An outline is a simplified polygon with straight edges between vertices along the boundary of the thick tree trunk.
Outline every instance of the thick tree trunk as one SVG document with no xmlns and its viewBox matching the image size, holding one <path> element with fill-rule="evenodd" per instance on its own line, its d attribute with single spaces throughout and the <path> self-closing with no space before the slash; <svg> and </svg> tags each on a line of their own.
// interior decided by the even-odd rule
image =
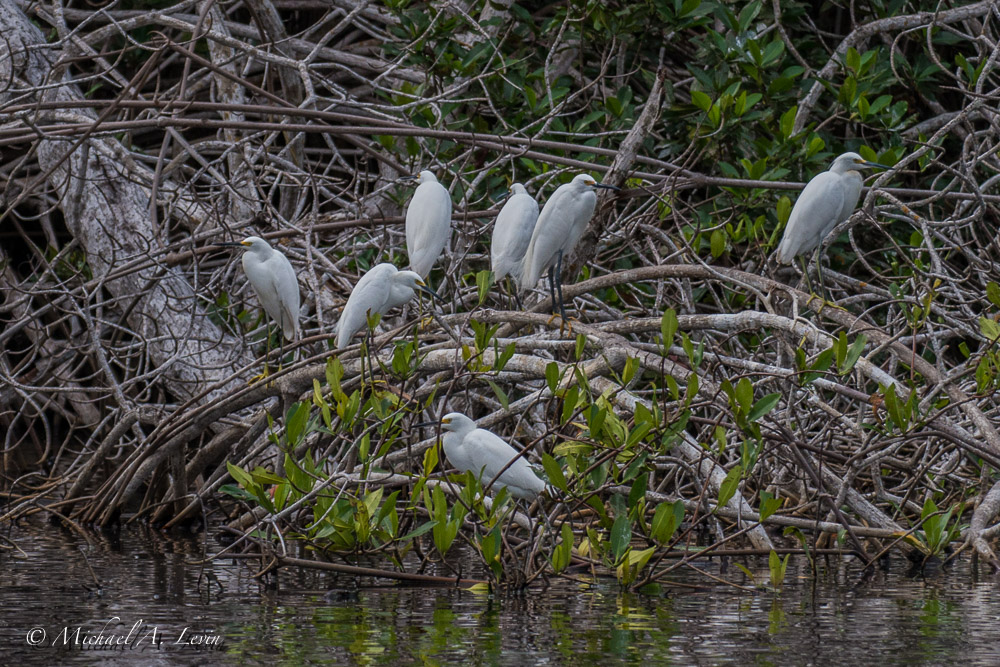
<svg viewBox="0 0 1000 667">
<path fill-rule="evenodd" d="M 37 145 L 39 164 L 44 173 L 47 186 L 53 190 L 68 229 L 84 248 L 89 267 L 114 306 L 109 317 L 110 322 L 127 313 L 126 326 L 142 347 L 148 368 L 174 396 L 187 400 L 206 392 L 209 399 L 227 394 L 240 384 L 234 372 L 249 361 L 244 345 L 211 322 L 198 306 L 196 291 L 179 270 L 157 263 L 157 244 L 149 219 L 149 192 L 135 181 L 138 169 L 113 137 L 91 137 L 77 140 L 42 139 Z M 43 35 L 11 0 L 0 0 L 0 79 L 9 83 L 0 94 L 0 103 L 25 95 L 32 100 L 65 102 L 68 108 L 83 95 L 66 76 L 57 54 L 47 48 Z M 119 275 L 115 269 L 146 260 L 150 266 Z M 73 111 L 79 117 L 97 120 L 91 110 L 80 108 Z M 101 300 L 100 289 L 90 296 L 96 301 Z M 53 79 L 62 85 L 53 86 Z"/>
</svg>

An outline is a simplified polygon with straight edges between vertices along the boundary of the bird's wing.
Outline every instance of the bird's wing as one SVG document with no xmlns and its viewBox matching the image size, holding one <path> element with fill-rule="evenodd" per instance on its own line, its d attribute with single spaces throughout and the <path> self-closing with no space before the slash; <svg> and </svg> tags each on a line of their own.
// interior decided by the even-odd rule
<svg viewBox="0 0 1000 667">
<path fill-rule="evenodd" d="M 534 230 L 539 212 L 537 203 L 530 195 L 520 194 L 511 197 L 498 216 L 495 224 L 491 247 L 492 270 L 495 274 L 495 279 L 499 280 L 509 273 L 514 273 L 514 269 L 523 259 Z"/>
<path fill-rule="evenodd" d="M 280 317 L 276 318 L 287 340 L 293 340 L 297 337 L 299 328 L 300 293 L 296 274 L 289 260 L 283 253 L 275 252 L 268 261 L 270 272 L 275 278 L 275 290 L 279 293 Z"/>
<path fill-rule="evenodd" d="M 796 201 L 788 220 L 782 240 L 779 245 L 777 258 L 780 263 L 789 264 L 795 256 L 811 251 L 819 245 L 825 236 L 838 222 L 843 203 L 843 192 L 840 186 L 840 177 L 835 173 L 827 171 L 819 174 L 810 181 Z"/>
<path fill-rule="evenodd" d="M 411 269 L 424 277 L 429 273 L 435 262 L 449 241 L 451 228 L 451 199 L 446 189 L 438 183 L 428 183 L 426 189 L 423 184 L 417 189 L 407 209 L 405 222 L 407 246 Z"/>
<path fill-rule="evenodd" d="M 475 465 L 482 469 L 481 481 L 485 485 L 491 480 L 513 459 L 518 456 L 518 451 L 509 444 L 493 433 L 484 429 L 477 429 L 465 438 L 465 446 L 469 449 Z M 535 475 L 530 466 L 524 458 L 517 458 L 503 473 L 497 481 L 504 486 L 512 487 L 539 492 L 544 488 L 544 482 Z"/>
<path fill-rule="evenodd" d="M 249 253 L 245 253 L 243 262 L 244 268 L 261 305 L 268 317 L 280 326 L 282 325 L 279 280 L 274 271 L 274 266 L 267 261 L 259 262 Z"/>
<path fill-rule="evenodd" d="M 524 259 L 520 286 L 521 290 L 532 288 L 545 271 L 554 263 L 557 255 L 567 241 L 573 226 L 573 222 L 563 209 L 562 200 L 568 196 L 566 191 L 557 190 L 543 207 L 536 222 Z"/>
<path fill-rule="evenodd" d="M 372 268 L 358 281 L 351 293 L 346 304 L 337 327 L 337 346 L 339 350 L 345 348 L 356 333 L 366 325 L 368 313 L 383 313 L 390 293 L 390 280 L 395 271 L 394 266 L 387 264 L 383 264 Z"/>
</svg>

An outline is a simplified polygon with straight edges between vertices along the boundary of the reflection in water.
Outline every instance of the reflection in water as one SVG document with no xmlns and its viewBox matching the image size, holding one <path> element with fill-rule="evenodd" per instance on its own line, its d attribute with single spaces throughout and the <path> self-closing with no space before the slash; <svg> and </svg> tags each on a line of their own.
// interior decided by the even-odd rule
<svg viewBox="0 0 1000 667">
<path fill-rule="evenodd" d="M 928 580 L 906 578 L 904 562 L 858 586 L 859 567 L 852 560 L 823 561 L 815 584 L 803 561 L 791 561 L 782 594 L 744 592 L 689 574 L 698 592 L 672 591 L 658 598 L 620 592 L 614 581 L 555 582 L 521 597 L 500 599 L 452 588 L 414 588 L 320 572 L 281 572 L 274 587 L 266 590 L 251 576 L 258 564 L 222 561 L 206 566 L 191 565 L 204 554 L 204 539 L 175 540 L 151 530 L 129 529 L 117 541 L 94 534 L 85 539 L 47 527 L 30 527 L 9 535 L 25 553 L 0 552 L 0 653 L 8 664 L 236 664 L 297 665 L 317 662 L 356 665 L 411 664 L 571 664 L 575 666 L 617 664 L 864 664 L 880 654 L 883 663 L 952 663 L 987 664 L 1000 662 L 1000 642 L 996 641 L 1000 599 L 993 581 L 973 582 L 965 562 Z M 79 630 L 76 636 L 93 642 L 125 640 L 113 650 L 83 650 L 79 644 L 53 640 Z M 744 561 L 758 581 L 767 581 L 767 562 Z M 29 646 L 29 633 L 43 630 L 47 639 L 37 647 Z M 724 575 L 741 586 L 753 587 L 741 574 Z M 719 575 L 718 562 L 700 564 L 703 570 Z"/>
</svg>

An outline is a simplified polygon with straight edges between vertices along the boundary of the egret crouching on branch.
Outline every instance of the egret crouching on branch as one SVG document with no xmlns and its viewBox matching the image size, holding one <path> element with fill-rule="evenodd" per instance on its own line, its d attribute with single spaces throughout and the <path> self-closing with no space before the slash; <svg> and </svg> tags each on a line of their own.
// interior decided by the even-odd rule
<svg viewBox="0 0 1000 667">
<path fill-rule="evenodd" d="M 420 275 L 413 271 L 400 271 L 392 263 L 381 263 L 371 268 L 358 282 L 349 297 L 337 327 L 337 350 L 346 348 L 355 334 L 366 326 L 368 316 L 376 313 L 383 315 L 393 308 L 409 302 L 415 296 L 415 290 L 421 289 L 437 299 L 437 294 L 427 287 Z"/>
<path fill-rule="evenodd" d="M 560 186 L 546 202 L 538 218 L 525 254 L 519 284 L 521 291 L 534 287 L 545 270 L 549 270 L 550 289 L 554 313 L 558 302 L 558 313 L 566 320 L 562 294 L 562 261 L 573 249 L 580 240 L 595 211 L 597 199 L 595 188 L 619 190 L 616 186 L 601 184 L 587 174 L 579 174 L 570 182 Z"/>
<path fill-rule="evenodd" d="M 490 431 L 478 428 L 473 420 L 461 413 L 454 412 L 446 415 L 440 421 L 445 432 L 442 438 L 444 452 L 449 462 L 463 472 L 468 471 L 479 478 L 485 488 L 491 484 L 498 489 L 507 488 L 512 497 L 531 501 L 546 489 L 546 485 L 533 471 L 531 467 L 515 448 Z"/>
<path fill-rule="evenodd" d="M 860 197 L 863 181 L 860 170 L 873 167 L 890 168 L 884 165 L 866 160 L 856 153 L 849 152 L 836 157 L 828 171 L 822 172 L 809 181 L 794 205 L 775 257 L 780 264 L 791 264 L 795 257 L 809 252 L 818 247 L 836 226 L 850 218 Z"/>
<path fill-rule="evenodd" d="M 539 215 L 539 206 L 521 183 L 514 183 L 509 190 L 511 194 L 498 215 L 495 222 L 491 245 L 491 267 L 494 274 L 494 280 L 497 284 L 509 274 L 515 280 L 520 277 L 525 254 Z M 515 299 L 520 300 L 515 289 Z"/>
<path fill-rule="evenodd" d="M 451 220 L 452 204 L 449 192 L 437 179 L 431 171 L 423 170 L 415 177 L 404 177 L 404 180 L 416 180 L 418 185 L 406 209 L 405 220 L 406 244 L 411 270 L 417 273 L 422 278 L 426 278 L 447 244 L 451 234 Z"/>
</svg>

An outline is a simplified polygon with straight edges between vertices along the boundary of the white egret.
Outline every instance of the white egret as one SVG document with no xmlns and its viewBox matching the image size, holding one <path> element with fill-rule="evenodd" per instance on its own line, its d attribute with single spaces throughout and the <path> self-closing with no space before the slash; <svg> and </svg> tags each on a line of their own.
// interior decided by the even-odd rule
<svg viewBox="0 0 1000 667">
<path fill-rule="evenodd" d="M 516 277 L 520 276 L 524 257 L 539 215 L 539 206 L 523 185 L 515 182 L 510 189 L 511 195 L 499 213 L 495 222 L 491 246 L 491 267 L 497 282 L 509 275 Z"/>
<path fill-rule="evenodd" d="M 795 257 L 809 252 L 819 246 L 826 237 L 836 226 L 850 217 L 856 207 L 864 180 L 859 170 L 872 167 L 891 168 L 881 164 L 865 160 L 858 153 L 848 152 L 837 157 L 828 170 L 817 175 L 809 181 L 794 205 L 775 257 L 780 264 L 791 264 Z"/>
<path fill-rule="evenodd" d="M 337 326 L 337 349 L 343 349 L 348 346 L 355 334 L 366 326 L 368 316 L 377 313 L 383 315 L 393 308 L 409 302 L 415 294 L 415 289 L 420 289 L 437 298 L 435 293 L 426 286 L 420 275 L 413 271 L 399 270 L 391 263 L 381 263 L 371 268 L 357 283 L 349 297 Z"/>
<path fill-rule="evenodd" d="M 619 190 L 617 187 L 599 183 L 589 175 L 579 174 L 571 182 L 561 185 L 546 202 L 538 218 L 525 254 L 519 284 L 521 291 L 533 288 L 545 270 L 549 269 L 549 279 L 554 311 L 557 302 L 562 319 L 566 319 L 562 296 L 561 265 L 563 258 L 571 252 L 583 235 L 596 207 L 597 198 L 595 188 Z M 558 286 L 558 303 L 555 297 Z"/>
<path fill-rule="evenodd" d="M 292 266 L 287 257 L 281 252 L 273 248 L 264 240 L 256 236 L 251 236 L 238 243 L 219 243 L 214 245 L 224 247 L 242 247 L 247 248 L 242 257 L 242 264 L 249 281 L 255 292 L 262 307 L 269 317 L 278 324 L 286 340 L 294 340 L 299 335 L 299 322 L 300 294 L 296 275 Z"/>
<path fill-rule="evenodd" d="M 416 180 L 418 185 L 406 209 L 405 220 L 406 243 L 411 270 L 419 274 L 421 278 L 426 278 L 447 244 L 451 234 L 451 220 L 452 204 L 450 194 L 431 171 L 423 170 L 415 177 L 403 177 L 407 180 Z"/>
<path fill-rule="evenodd" d="M 523 185 L 515 182 L 510 189 L 511 194 L 499 213 L 495 222 L 491 244 L 491 267 L 494 274 L 494 282 L 498 283 L 509 275 L 515 280 L 521 275 L 524 256 L 531 238 L 539 213 L 539 206 Z M 520 307 L 520 299 L 515 288 L 514 293 L 515 299 Z"/>
<path fill-rule="evenodd" d="M 492 432 L 477 427 L 474 421 L 462 413 L 452 412 L 440 420 L 445 433 L 442 438 L 443 448 L 449 462 L 459 470 L 472 472 L 485 487 L 493 479 L 493 486 L 499 489 L 506 487 L 512 497 L 531 501 L 546 489 L 546 485 L 534 472 L 526 460 L 520 457 L 518 451 Z"/>
</svg>

